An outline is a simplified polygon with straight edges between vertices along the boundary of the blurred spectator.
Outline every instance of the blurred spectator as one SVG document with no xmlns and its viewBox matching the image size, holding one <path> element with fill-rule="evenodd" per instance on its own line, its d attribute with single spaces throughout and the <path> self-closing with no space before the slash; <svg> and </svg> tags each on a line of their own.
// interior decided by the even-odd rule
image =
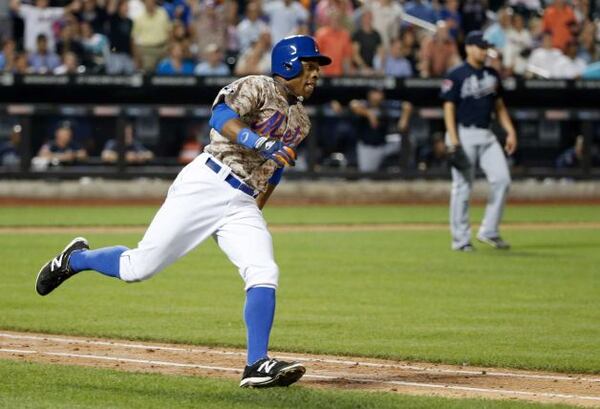
<svg viewBox="0 0 600 409">
<path fill-rule="evenodd" d="M 54 74 L 58 75 L 73 74 L 79 74 L 85 72 L 85 67 L 79 64 L 79 60 L 76 54 L 72 52 L 67 52 L 62 55 L 62 64 L 54 70 Z"/>
<path fill-rule="evenodd" d="M 599 59 L 600 55 L 599 43 L 596 41 L 596 37 L 598 30 L 597 26 L 591 21 L 585 21 L 582 27 L 582 31 L 579 38 L 579 47 L 578 56 L 584 60 L 588 64 Z"/>
<path fill-rule="evenodd" d="M 376 58 L 376 70 L 385 75 L 397 77 L 409 77 L 413 76 L 413 69 L 410 61 L 406 57 L 405 51 L 401 39 L 396 39 L 392 41 L 389 51 L 385 53 L 383 57 L 379 58 Z"/>
<path fill-rule="evenodd" d="M 371 74 L 373 71 L 373 65 L 375 57 L 382 54 L 382 40 L 380 34 L 373 29 L 373 16 L 371 10 L 365 10 L 362 14 L 360 28 L 354 32 L 352 37 L 353 51 L 353 61 L 358 68 L 361 74 Z"/>
<path fill-rule="evenodd" d="M 317 28 L 323 27 L 331 24 L 330 15 L 335 12 L 342 15 L 342 25 L 349 30 L 352 30 L 352 18 L 354 11 L 352 1 L 348 0 L 318 0 L 314 13 L 314 18 Z"/>
<path fill-rule="evenodd" d="M 133 58 L 135 45 L 132 39 L 133 22 L 128 16 L 129 9 L 128 0 L 110 0 L 108 7 L 108 36 L 111 49 L 111 53 L 108 59 L 106 68 L 108 74 L 132 74 L 135 70 L 135 66 Z"/>
<path fill-rule="evenodd" d="M 517 13 L 523 15 L 527 19 L 534 14 L 539 12 L 542 8 L 542 2 L 539 0 L 509 0 L 508 5 Z"/>
<path fill-rule="evenodd" d="M 353 46 L 350 34 L 342 25 L 343 16 L 335 13 L 331 17 L 331 25 L 319 28 L 315 34 L 315 38 L 320 48 L 320 52 L 332 58 L 332 63 L 322 68 L 322 73 L 327 76 L 339 76 L 347 74 L 352 74 L 354 70 L 352 65 L 353 51 Z"/>
<path fill-rule="evenodd" d="M 49 7 L 49 0 L 35 0 L 35 5 L 21 4 L 20 0 L 11 0 L 11 9 L 24 20 L 25 29 L 24 30 L 24 46 L 27 51 L 32 52 L 36 50 L 36 39 L 39 34 L 45 34 L 48 41 L 48 48 L 52 50 L 55 48 L 55 41 L 52 27 L 55 22 L 62 17 L 66 11 L 74 12 L 78 11 L 80 4 L 78 0 L 73 1 L 67 8 L 59 7 Z"/>
<path fill-rule="evenodd" d="M 447 157 L 446 153 L 447 151 L 444 139 L 444 135 L 438 132 L 434 134 L 430 144 L 420 148 L 417 154 L 417 166 L 418 170 L 423 171 L 434 169 L 447 169 L 448 167 Z"/>
<path fill-rule="evenodd" d="M 506 32 L 506 45 L 503 51 L 503 64 L 506 70 L 509 75 L 524 75 L 527 67 L 527 60 L 524 56 L 533 46 L 533 40 L 525 25 L 524 17 L 520 14 L 514 14 L 512 19 L 513 21 L 511 28 Z"/>
<path fill-rule="evenodd" d="M 160 75 L 190 75 L 194 73 L 194 63 L 184 59 L 184 49 L 182 44 L 176 42 L 171 45 L 170 52 L 170 56 L 160 61 L 156 69 L 156 73 Z"/>
<path fill-rule="evenodd" d="M 164 2 L 163 6 L 168 13 L 169 17 L 172 21 L 181 21 L 186 27 L 191 23 L 192 12 L 191 8 L 189 4 L 189 0 L 170 0 Z"/>
<path fill-rule="evenodd" d="M 552 34 L 549 32 L 544 32 L 542 39 L 542 43 L 541 47 L 534 49 L 529 57 L 527 69 L 537 75 L 546 78 L 551 78 L 552 76 L 554 64 L 561 58 L 562 54 L 561 50 L 553 47 L 552 38 Z"/>
<path fill-rule="evenodd" d="M 383 48 L 389 47 L 391 40 L 397 36 L 399 32 L 403 11 L 402 7 L 397 1 L 387 0 L 367 0 L 361 10 L 363 12 L 367 10 L 371 11 L 373 15 L 373 24 L 374 30 L 380 34 L 382 41 Z"/>
<path fill-rule="evenodd" d="M 204 51 L 204 60 L 196 66 L 194 72 L 196 75 L 213 76 L 225 76 L 230 75 L 230 70 L 228 65 L 223 60 L 223 54 L 216 44 L 210 44 Z"/>
<path fill-rule="evenodd" d="M 77 35 L 79 32 L 79 25 L 76 21 L 68 21 L 61 27 L 59 41 L 58 39 L 56 46 L 56 51 L 59 56 L 64 54 L 67 52 L 71 52 L 75 53 L 80 61 L 83 61 L 85 57 L 85 51 L 83 46 Z"/>
<path fill-rule="evenodd" d="M 358 117 L 357 126 L 358 141 L 357 146 L 357 157 L 359 170 L 362 172 L 373 172 L 379 169 L 385 157 L 399 150 L 401 143 L 387 143 L 387 135 L 394 131 L 399 131 L 404 134 L 407 132 L 412 111 L 412 104 L 405 102 L 402 106 L 402 112 L 395 129 L 389 110 L 385 102 L 385 96 L 383 90 L 375 88 L 368 91 L 366 101 L 362 100 L 352 100 L 350 103 L 350 111 Z"/>
<path fill-rule="evenodd" d="M 136 45 L 136 49 L 139 53 L 140 63 L 142 68 L 147 71 L 153 71 L 157 63 L 164 55 L 167 48 L 167 43 L 169 38 L 170 26 L 170 22 L 167 13 L 162 7 L 158 7 L 155 0 L 144 0 L 145 10 L 134 21 L 132 34 Z"/>
<path fill-rule="evenodd" d="M 461 25 L 462 27 L 462 18 L 459 9 L 459 0 L 446 0 L 445 4 L 440 12 L 439 19 L 445 22 L 449 28 L 449 32 L 452 37 L 453 38 L 458 41 L 462 36 Z"/>
<path fill-rule="evenodd" d="M 241 76 L 255 74 L 259 74 L 268 75 L 271 70 L 271 37 L 269 32 L 263 32 L 255 43 L 241 55 L 237 61 L 234 72 L 236 76 Z"/>
<path fill-rule="evenodd" d="M 229 0 L 222 4 L 213 0 L 204 0 L 192 2 L 192 10 L 193 16 L 190 28 L 192 35 L 193 42 L 197 47 L 197 53 L 200 54 L 209 44 L 216 44 L 222 51 L 227 48 L 227 8 L 231 1 Z"/>
<path fill-rule="evenodd" d="M 29 62 L 32 72 L 42 74 L 51 72 L 60 65 L 60 59 L 57 54 L 49 50 L 46 36 L 43 34 L 38 34 L 36 51 L 29 55 Z"/>
<path fill-rule="evenodd" d="M 567 149 L 557 157 L 555 164 L 558 169 L 575 168 L 582 166 L 583 162 L 585 146 L 585 141 L 583 135 L 578 135 L 575 140 L 574 146 Z M 590 155 L 590 165 L 595 167 L 600 165 L 600 153 L 596 145 L 592 145 Z"/>
<path fill-rule="evenodd" d="M 486 22 L 487 0 L 463 0 L 461 3 L 462 27 L 462 32 L 466 34 L 472 31 L 481 30 Z"/>
<path fill-rule="evenodd" d="M 54 165 L 73 164 L 87 159 L 87 155 L 86 151 L 73 141 L 73 132 L 71 126 L 64 124 L 56 129 L 54 139 L 41 147 L 36 158 L 34 158 L 34 166 L 38 166 L 43 167 L 49 165 Z"/>
<path fill-rule="evenodd" d="M 263 4 L 263 11 L 269 20 L 269 25 L 271 32 L 271 40 L 273 44 L 290 35 L 297 34 L 302 31 L 305 31 L 305 27 L 308 23 L 310 16 L 307 10 L 301 4 L 294 0 L 274 0 L 267 3 Z"/>
<path fill-rule="evenodd" d="M 246 17 L 237 25 L 237 33 L 240 52 L 245 52 L 253 43 L 257 41 L 261 33 L 269 30 L 268 25 L 260 19 L 260 3 L 257 1 L 250 1 L 246 6 Z"/>
<path fill-rule="evenodd" d="M 0 143 L 0 165 L 8 167 L 17 167 L 20 163 L 20 152 L 19 154 L 21 139 L 22 127 L 18 123 L 12 127 L 9 139 Z"/>
<path fill-rule="evenodd" d="M 598 61 L 588 65 L 582 74 L 582 78 L 586 79 L 590 79 L 599 80 L 600 78 L 600 61 Z"/>
<path fill-rule="evenodd" d="M 433 24 L 438 20 L 438 16 L 431 4 L 428 0 L 412 0 L 405 4 L 405 12 L 412 16 Z"/>
<path fill-rule="evenodd" d="M 170 43 L 177 42 L 181 44 L 183 48 L 184 54 L 184 59 L 192 59 L 197 56 L 201 54 L 203 50 L 199 50 L 196 43 L 195 45 L 192 41 L 191 35 L 183 23 L 179 20 L 175 20 L 172 25 L 171 36 Z"/>
<path fill-rule="evenodd" d="M 555 0 L 544 10 L 543 23 L 543 30 L 552 33 L 552 43 L 553 47 L 563 50 L 565 49 L 567 44 L 572 40 L 572 25 L 576 22 L 575 15 L 571 6 L 565 3 L 565 0 Z"/>
<path fill-rule="evenodd" d="M 2 46 L 2 50 L 0 53 L 0 71 L 5 71 L 9 72 L 13 70 L 15 64 L 16 54 L 16 45 L 15 41 L 11 39 L 7 39 Z"/>
<path fill-rule="evenodd" d="M 97 4 L 97 0 L 82 0 L 82 5 L 81 9 L 78 14 L 78 17 L 81 22 L 86 22 L 90 24 L 94 33 L 106 33 L 106 29 L 107 15 L 105 7 L 101 7 Z"/>
<path fill-rule="evenodd" d="M 437 25 L 435 34 L 426 38 L 422 43 L 420 54 L 419 71 L 422 78 L 436 77 L 440 77 L 450 68 L 461 62 L 456 43 L 449 35 L 448 28 L 444 22 L 440 21 Z"/>
<path fill-rule="evenodd" d="M 194 160 L 198 155 L 202 153 L 204 147 L 197 137 L 190 137 L 185 140 L 179 153 L 178 157 L 177 162 L 183 165 L 187 164 Z"/>
<path fill-rule="evenodd" d="M 132 124 L 128 124 L 124 127 L 125 159 L 128 164 L 143 164 L 151 161 L 154 157 L 153 153 L 142 145 L 144 144 L 134 139 L 134 129 Z M 106 143 L 102 151 L 101 156 L 102 161 L 106 163 L 116 163 L 118 159 L 118 143 L 117 139 L 109 139 Z"/>
<path fill-rule="evenodd" d="M 417 66 L 419 51 L 419 45 L 417 41 L 414 29 L 411 27 L 406 27 L 401 30 L 400 39 L 402 43 L 403 53 L 411 65 L 412 71 L 413 73 L 417 72 Z"/>
<path fill-rule="evenodd" d="M 508 31 L 511 29 L 512 23 L 512 17 L 513 13 L 511 8 L 501 8 L 497 14 L 497 21 L 485 30 L 484 34 L 484 38 L 496 48 L 502 52 L 506 44 Z"/>
<path fill-rule="evenodd" d="M 104 70 L 106 63 L 109 58 L 109 43 L 107 38 L 104 34 L 94 32 L 92 26 L 89 22 L 83 21 L 80 26 L 82 38 L 82 44 L 86 54 L 86 61 L 92 72 L 100 72 Z"/>
<path fill-rule="evenodd" d="M 577 56 L 578 49 L 578 45 L 574 40 L 567 45 L 565 53 L 558 58 L 554 63 L 552 71 L 552 78 L 561 79 L 576 79 L 581 77 L 586 67 L 586 62 Z"/>
<path fill-rule="evenodd" d="M 29 65 L 28 58 L 28 56 L 26 52 L 21 52 L 16 54 L 13 67 L 12 72 L 18 74 L 27 74 L 31 73 L 31 69 Z"/>
</svg>

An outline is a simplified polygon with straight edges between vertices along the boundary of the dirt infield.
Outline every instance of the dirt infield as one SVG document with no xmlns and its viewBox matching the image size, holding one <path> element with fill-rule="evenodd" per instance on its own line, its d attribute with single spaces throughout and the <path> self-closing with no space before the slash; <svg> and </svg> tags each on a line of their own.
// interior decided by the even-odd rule
<svg viewBox="0 0 600 409">
<path fill-rule="evenodd" d="M 600 407 L 600 377 L 592 375 L 550 373 L 491 368 L 441 365 L 350 357 L 281 353 L 273 353 L 280 358 L 304 362 L 308 372 L 299 384 L 306 387 L 354 390 L 385 391 L 408 394 L 466 398 L 511 399 L 551 403 L 564 403 L 588 407 Z M 24 361 L 87 366 L 128 371 L 235 379 L 239 379 L 244 363 L 244 351 L 237 349 L 213 348 L 187 345 L 129 341 L 0 331 L 0 358 Z"/>
</svg>

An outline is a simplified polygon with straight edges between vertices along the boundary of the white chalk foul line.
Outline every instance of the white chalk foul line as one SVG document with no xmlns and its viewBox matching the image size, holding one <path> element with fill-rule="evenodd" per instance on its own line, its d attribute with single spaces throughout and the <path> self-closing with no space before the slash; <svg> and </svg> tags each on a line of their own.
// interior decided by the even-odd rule
<svg viewBox="0 0 600 409">
<path fill-rule="evenodd" d="M 342 373 L 340 374 L 321 375 L 311 374 L 305 375 L 305 378 L 328 380 L 343 380 L 352 382 L 381 384 L 422 388 L 451 390 L 505 395 L 528 396 L 533 396 L 560 399 L 578 399 L 585 400 L 600 401 L 600 397 L 543 392 L 534 392 L 511 390 L 500 390 L 488 388 L 482 388 L 461 386 L 444 384 L 437 384 L 413 382 L 381 380 L 349 377 Z M 77 354 L 71 353 L 49 352 L 29 351 L 0 348 L 0 352 L 13 353 L 24 353 L 74 358 L 136 363 L 159 366 L 184 367 L 190 368 L 221 371 L 228 372 L 241 373 L 242 371 L 235 368 L 190 364 L 167 361 L 146 360 L 112 356 L 100 356 L 88 354 Z"/>
<path fill-rule="evenodd" d="M 580 381 L 594 383 L 600 383 L 600 378 L 596 378 L 553 375 L 529 374 L 502 371 L 485 371 L 485 374 L 480 370 L 467 370 L 436 368 L 403 364 L 390 364 L 366 362 L 337 359 L 327 359 L 293 356 L 279 355 L 280 359 L 288 359 L 304 362 L 319 362 L 346 365 L 356 365 L 370 367 L 386 368 L 410 370 L 432 373 L 437 373 L 480 376 L 532 379 L 566 381 Z M 148 344 L 141 344 L 86 340 L 72 338 L 44 336 L 24 335 L 19 335 L 4 333 L 0 333 L 0 337 L 12 339 L 47 340 L 62 343 L 125 347 L 135 349 L 151 349 L 178 352 L 205 353 L 219 355 L 236 356 L 245 357 L 245 353 L 229 351 L 222 351 L 206 348 L 188 348 L 170 347 Z"/>
</svg>

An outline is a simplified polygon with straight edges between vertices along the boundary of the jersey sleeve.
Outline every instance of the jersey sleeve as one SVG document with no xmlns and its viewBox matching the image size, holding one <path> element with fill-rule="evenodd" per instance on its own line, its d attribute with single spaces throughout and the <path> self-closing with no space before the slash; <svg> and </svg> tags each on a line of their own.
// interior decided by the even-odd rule
<svg viewBox="0 0 600 409">
<path fill-rule="evenodd" d="M 460 85 L 458 79 L 454 74 L 454 72 L 449 72 L 445 77 L 442 82 L 440 93 L 440 98 L 445 101 L 454 102 L 458 102 L 459 98 L 459 91 Z"/>
<path fill-rule="evenodd" d="M 213 108 L 220 103 L 225 103 L 241 117 L 245 116 L 251 112 L 259 109 L 264 103 L 264 98 L 265 90 L 268 86 L 266 78 L 258 76 L 248 76 L 240 79 L 222 88 L 213 103 Z"/>
</svg>

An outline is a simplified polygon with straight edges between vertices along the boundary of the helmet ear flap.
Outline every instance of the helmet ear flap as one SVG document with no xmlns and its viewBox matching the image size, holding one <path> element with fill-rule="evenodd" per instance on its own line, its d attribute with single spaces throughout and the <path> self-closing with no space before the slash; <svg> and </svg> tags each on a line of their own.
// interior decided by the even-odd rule
<svg viewBox="0 0 600 409">
<path fill-rule="evenodd" d="M 285 69 L 288 71 L 292 71 L 293 67 L 293 63 L 289 61 L 285 61 L 283 64 Z"/>
</svg>

